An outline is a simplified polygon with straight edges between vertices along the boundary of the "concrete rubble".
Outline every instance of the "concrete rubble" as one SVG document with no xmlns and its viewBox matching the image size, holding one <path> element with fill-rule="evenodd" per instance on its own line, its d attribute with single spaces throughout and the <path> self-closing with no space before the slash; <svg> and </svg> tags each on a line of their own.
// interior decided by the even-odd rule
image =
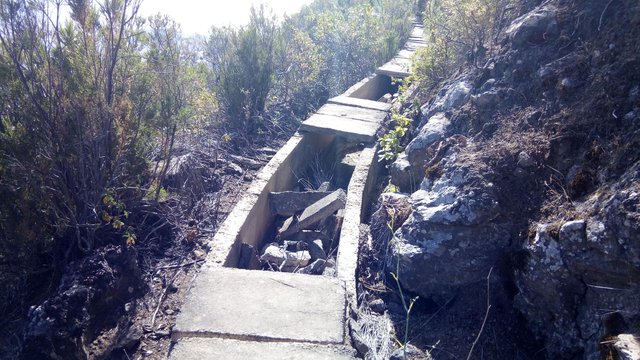
<svg viewBox="0 0 640 360">
<path fill-rule="evenodd" d="M 333 256 L 333 264 L 335 264 L 335 251 L 344 208 L 346 201 L 346 193 L 342 188 L 332 192 L 322 191 L 315 191 L 297 192 L 291 191 L 270 193 L 270 206 L 274 214 L 287 217 L 277 231 L 276 241 L 266 244 L 260 253 L 260 260 L 263 269 L 284 272 L 293 272 L 314 275 L 320 275 L 333 266 L 326 266 L 329 255 Z M 335 272 L 327 271 L 327 275 L 332 276 Z M 327 184 L 322 184 L 321 188 L 328 189 Z"/>
</svg>

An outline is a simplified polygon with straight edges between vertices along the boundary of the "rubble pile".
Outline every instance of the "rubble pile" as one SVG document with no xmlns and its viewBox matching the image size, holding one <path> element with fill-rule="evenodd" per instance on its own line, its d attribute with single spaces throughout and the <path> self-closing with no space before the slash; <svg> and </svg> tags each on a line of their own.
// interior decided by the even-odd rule
<svg viewBox="0 0 640 360">
<path fill-rule="evenodd" d="M 342 189 L 328 191 L 328 184 L 323 184 L 319 190 L 302 192 L 290 191 L 270 193 L 270 205 L 274 214 L 278 216 L 277 223 L 283 223 L 278 227 L 274 241 L 266 244 L 260 253 L 260 261 L 262 269 L 276 271 L 331 276 L 335 275 L 336 252 L 346 199 L 346 192 Z"/>
</svg>

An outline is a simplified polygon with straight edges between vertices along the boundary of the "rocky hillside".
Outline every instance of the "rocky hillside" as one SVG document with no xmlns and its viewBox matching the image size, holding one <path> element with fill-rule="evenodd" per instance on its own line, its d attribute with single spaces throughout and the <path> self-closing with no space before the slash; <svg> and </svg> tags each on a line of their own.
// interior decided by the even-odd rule
<svg viewBox="0 0 640 360">
<path fill-rule="evenodd" d="M 464 357 L 484 321 L 488 288 L 490 308 L 484 337 L 507 336 L 493 343 L 492 358 L 603 359 L 639 359 L 628 349 L 638 345 L 640 331 L 640 5 L 637 0 L 553 0 L 526 4 L 524 13 L 502 31 L 498 50 L 487 54 L 482 66 L 465 66 L 433 90 L 430 96 L 423 95 L 414 137 L 390 168 L 391 180 L 411 203 L 411 213 L 396 231 L 386 261 L 391 270 L 399 264 L 399 278 L 402 286 L 450 313 L 449 326 L 425 326 L 424 333 L 448 352 L 435 358 Z M 372 219 L 373 240 L 386 241 L 380 217 Z"/>
</svg>

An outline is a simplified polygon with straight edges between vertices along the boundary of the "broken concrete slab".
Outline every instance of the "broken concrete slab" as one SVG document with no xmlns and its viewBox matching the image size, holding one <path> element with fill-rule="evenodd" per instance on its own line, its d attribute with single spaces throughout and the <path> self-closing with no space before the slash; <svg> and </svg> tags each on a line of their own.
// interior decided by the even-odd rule
<svg viewBox="0 0 640 360">
<path fill-rule="evenodd" d="M 269 194 L 270 207 L 274 215 L 291 216 L 303 210 L 312 204 L 332 193 L 325 191 L 308 191 L 304 192 L 284 191 L 282 192 L 273 192 Z"/>
<path fill-rule="evenodd" d="M 338 189 L 327 196 L 323 198 L 306 208 L 298 218 L 298 219 L 286 228 L 282 228 L 279 235 L 284 238 L 304 229 L 308 229 L 312 225 L 316 224 L 325 219 L 338 210 L 344 207 L 346 202 L 346 194 L 344 190 Z"/>
<path fill-rule="evenodd" d="M 324 135 L 334 135 L 342 137 L 353 142 L 363 142 L 368 143 L 376 141 L 376 134 L 381 125 L 376 123 L 339 117 L 320 114 L 315 114 L 302 123 L 299 129 L 300 132 L 307 132 Z"/>
<path fill-rule="evenodd" d="M 319 114 L 328 115 L 370 122 L 381 123 L 388 116 L 388 112 L 384 111 L 350 106 L 337 104 L 325 104 L 316 112 Z"/>
<path fill-rule="evenodd" d="M 174 341 L 186 337 L 222 337 L 252 340 L 272 341 L 276 340 L 312 342 L 323 344 L 343 344 L 345 337 L 345 292 L 342 282 L 333 278 L 287 273 L 204 267 L 187 295 L 172 334 Z"/>
<path fill-rule="evenodd" d="M 377 110 L 382 111 L 390 111 L 392 105 L 385 103 L 376 101 L 357 98 L 353 97 L 343 96 L 338 96 L 328 100 L 328 104 L 339 104 L 362 108 Z"/>
<path fill-rule="evenodd" d="M 171 352 L 168 359 L 177 360 L 198 360 L 205 359 L 228 360 L 297 360 L 301 359 L 310 360 L 350 360 L 355 359 L 353 351 L 345 346 L 338 346 L 284 342 L 273 342 L 243 341 L 231 339 L 199 338 L 188 338 L 179 340 Z"/>
</svg>

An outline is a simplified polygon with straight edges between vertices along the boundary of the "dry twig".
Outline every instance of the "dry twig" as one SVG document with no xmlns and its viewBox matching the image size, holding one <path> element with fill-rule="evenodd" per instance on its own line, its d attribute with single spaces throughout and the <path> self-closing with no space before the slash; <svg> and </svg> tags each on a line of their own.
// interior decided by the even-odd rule
<svg viewBox="0 0 640 360">
<path fill-rule="evenodd" d="M 487 276 L 487 305 L 484 319 L 481 327 L 470 349 L 468 354 L 467 359 L 468 360 L 471 358 L 474 348 L 479 340 L 482 334 L 488 318 L 491 307 L 490 300 L 490 278 L 493 268 L 493 266 L 489 271 L 488 275 Z"/>
<path fill-rule="evenodd" d="M 170 281 L 166 286 L 162 293 L 160 299 L 159 297 L 158 303 L 151 320 L 150 328 L 153 329 L 153 328 L 157 314 L 163 301 L 166 296 L 167 291 L 172 284 L 182 271 L 182 269 L 179 269 Z"/>
</svg>

